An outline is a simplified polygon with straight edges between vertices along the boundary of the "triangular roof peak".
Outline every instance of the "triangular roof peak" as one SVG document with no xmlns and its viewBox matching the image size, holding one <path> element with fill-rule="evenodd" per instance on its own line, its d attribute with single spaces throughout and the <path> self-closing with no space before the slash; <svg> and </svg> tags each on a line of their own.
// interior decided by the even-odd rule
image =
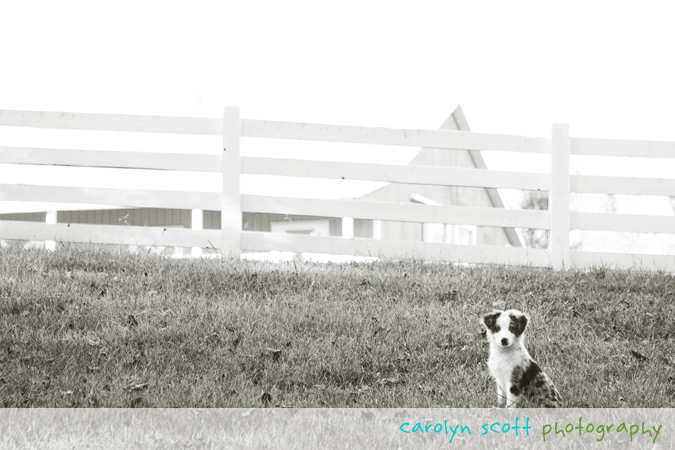
<svg viewBox="0 0 675 450">
<path fill-rule="evenodd" d="M 463 150 L 459 149 L 456 151 L 443 149 L 425 148 L 421 148 L 413 158 L 409 164 L 414 165 L 441 167 L 473 167 L 486 170 L 487 166 L 480 151 Z M 438 129 L 440 130 L 463 131 L 471 131 L 463 111 L 459 104 Z M 485 189 L 493 208 L 505 208 L 504 203 L 496 189 Z M 400 197 L 402 191 L 392 185 L 387 185 L 361 197 L 363 199 L 369 197 L 379 198 L 383 196 L 384 192 L 393 189 L 399 194 L 392 194 Z M 513 228 L 504 228 L 505 232 L 510 243 L 516 247 L 522 247 L 522 243 L 517 234 Z"/>
</svg>

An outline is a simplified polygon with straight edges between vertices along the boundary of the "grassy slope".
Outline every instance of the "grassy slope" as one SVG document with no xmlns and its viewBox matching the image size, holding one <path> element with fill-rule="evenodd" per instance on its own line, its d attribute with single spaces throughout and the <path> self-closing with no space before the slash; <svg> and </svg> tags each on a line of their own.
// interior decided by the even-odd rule
<svg viewBox="0 0 675 450">
<path fill-rule="evenodd" d="M 557 273 L 529 268 L 479 267 L 472 268 L 410 262 L 365 264 L 276 264 L 227 260 L 184 260 L 68 248 L 54 253 L 32 250 L 0 249 L 0 402 L 6 407 L 130 406 L 169 407 L 249 407 L 253 406 L 338 407 L 493 407 L 496 395 L 486 370 L 487 344 L 480 331 L 479 316 L 493 308 L 519 308 L 533 317 L 528 333 L 527 347 L 558 386 L 567 407 L 675 407 L 675 323 L 675 278 L 667 274 L 603 271 Z"/>
</svg>

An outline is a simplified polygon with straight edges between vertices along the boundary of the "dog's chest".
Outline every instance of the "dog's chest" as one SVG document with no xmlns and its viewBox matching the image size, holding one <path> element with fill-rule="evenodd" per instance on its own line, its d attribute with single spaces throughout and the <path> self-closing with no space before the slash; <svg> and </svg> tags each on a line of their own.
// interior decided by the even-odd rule
<svg viewBox="0 0 675 450">
<path fill-rule="evenodd" d="M 521 367 L 526 363 L 529 358 L 522 352 L 515 351 L 511 352 L 492 351 L 488 360 L 488 368 L 498 384 L 507 390 L 510 385 L 513 372 L 516 367 Z"/>
</svg>

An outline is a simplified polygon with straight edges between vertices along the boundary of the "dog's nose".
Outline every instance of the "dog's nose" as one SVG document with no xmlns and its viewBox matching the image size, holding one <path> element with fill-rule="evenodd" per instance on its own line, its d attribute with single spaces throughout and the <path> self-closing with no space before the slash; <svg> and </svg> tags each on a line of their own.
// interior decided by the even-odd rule
<svg viewBox="0 0 675 450">
<path fill-rule="evenodd" d="M 503 346 L 509 345 L 508 344 L 509 342 L 507 338 L 502 338 L 501 342 Z"/>
</svg>

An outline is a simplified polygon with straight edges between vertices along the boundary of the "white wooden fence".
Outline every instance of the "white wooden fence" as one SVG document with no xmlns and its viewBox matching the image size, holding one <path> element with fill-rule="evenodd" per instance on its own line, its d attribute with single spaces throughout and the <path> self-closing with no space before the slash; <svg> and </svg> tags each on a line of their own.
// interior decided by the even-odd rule
<svg viewBox="0 0 675 450">
<path fill-rule="evenodd" d="M 0 110 L 0 126 L 14 126 L 82 130 L 223 135 L 223 156 L 169 154 L 15 147 L 0 147 L 0 163 L 110 167 L 223 173 L 222 193 L 178 192 L 4 184 L 0 181 L 0 200 L 96 204 L 126 207 L 178 208 L 196 211 L 193 229 L 52 223 L 0 221 L 0 238 L 9 239 L 184 247 L 217 247 L 226 255 L 237 255 L 242 251 L 285 251 L 485 263 L 511 264 L 561 268 L 604 266 L 675 270 L 675 256 L 570 251 L 569 229 L 666 233 L 675 233 L 675 217 L 569 212 L 569 192 L 675 196 L 675 180 L 569 175 L 569 154 L 650 157 L 675 157 L 675 142 L 635 141 L 571 138 L 566 124 L 553 125 L 551 138 L 474 133 L 465 131 L 392 129 L 251 120 L 241 120 L 238 108 L 225 108 L 223 119 L 113 115 Z M 551 191 L 549 211 L 329 200 L 313 200 L 240 194 L 241 173 L 403 183 Z M 550 249 L 512 248 L 489 246 L 469 246 L 406 241 L 311 236 L 242 231 L 242 211 L 412 222 L 467 224 L 481 226 L 550 229 Z M 551 175 L 458 168 L 345 163 L 240 156 L 241 137 L 287 139 L 393 145 L 441 149 L 494 150 L 552 154 Z M 202 230 L 199 210 L 222 210 L 222 230 Z"/>
</svg>

